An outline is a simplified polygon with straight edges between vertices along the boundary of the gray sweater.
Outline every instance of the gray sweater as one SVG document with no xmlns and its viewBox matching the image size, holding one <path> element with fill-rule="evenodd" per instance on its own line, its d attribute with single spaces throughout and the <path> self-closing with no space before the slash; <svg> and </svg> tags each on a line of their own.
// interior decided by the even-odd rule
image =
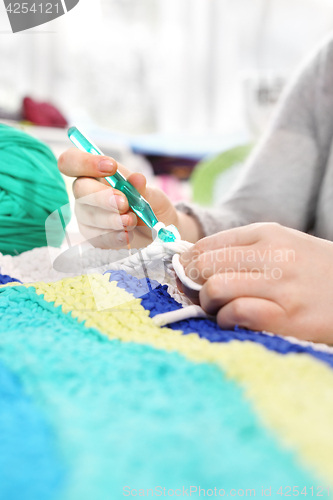
<svg viewBox="0 0 333 500">
<path fill-rule="evenodd" d="M 333 36 L 306 61 L 284 93 L 275 115 L 267 132 L 247 161 L 239 181 L 228 197 L 215 209 L 205 209 L 182 203 L 177 208 L 195 217 L 202 228 L 203 234 L 208 235 L 230 228 L 257 222 L 277 222 L 283 225 L 311 233 L 322 238 L 333 240 Z"/>
</svg>

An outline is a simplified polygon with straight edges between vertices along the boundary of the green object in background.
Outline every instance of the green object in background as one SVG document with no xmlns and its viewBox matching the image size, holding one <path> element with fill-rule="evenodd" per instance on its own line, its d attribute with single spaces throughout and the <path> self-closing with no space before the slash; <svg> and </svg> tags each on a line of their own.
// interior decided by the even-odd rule
<svg viewBox="0 0 333 500">
<path fill-rule="evenodd" d="M 191 177 L 191 181 L 193 194 L 193 200 L 194 202 L 204 206 L 211 205 L 213 200 L 213 194 L 214 186 L 219 175 L 221 174 L 233 166 L 244 161 L 254 146 L 251 143 L 246 145 L 238 146 L 222 153 L 215 158 L 200 162 L 195 168 Z"/>
<path fill-rule="evenodd" d="M 65 185 L 57 166 L 57 160 L 49 148 L 43 143 L 19 130 L 0 124 L 0 253 L 14 255 L 38 247 L 46 246 L 48 242 L 54 246 L 60 246 L 64 237 L 64 230 L 63 225 L 68 223 L 70 218 L 69 201 Z M 59 223 L 48 224 L 48 233 L 46 237 L 45 222 L 49 215 L 62 207 L 61 219 L 63 223 L 59 231 Z"/>
</svg>

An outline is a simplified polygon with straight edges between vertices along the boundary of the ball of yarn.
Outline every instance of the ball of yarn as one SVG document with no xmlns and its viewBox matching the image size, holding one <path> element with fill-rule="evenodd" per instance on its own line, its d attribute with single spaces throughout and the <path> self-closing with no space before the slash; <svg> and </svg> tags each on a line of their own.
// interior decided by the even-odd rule
<svg viewBox="0 0 333 500">
<path fill-rule="evenodd" d="M 52 246 L 60 246 L 64 236 L 64 229 L 70 218 L 69 201 L 64 181 L 58 169 L 56 158 L 48 147 L 38 140 L 16 129 L 0 124 L 0 253 L 14 255 L 38 247 L 46 246 L 52 240 Z M 45 229 L 45 222 L 49 215 L 62 207 L 60 214 L 60 226 L 56 217 L 52 217 L 48 222 L 47 236 Z"/>
</svg>

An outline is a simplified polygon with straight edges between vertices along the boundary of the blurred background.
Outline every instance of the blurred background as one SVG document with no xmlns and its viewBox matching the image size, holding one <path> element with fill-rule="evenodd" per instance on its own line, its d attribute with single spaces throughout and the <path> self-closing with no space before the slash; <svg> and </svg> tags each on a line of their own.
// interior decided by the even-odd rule
<svg viewBox="0 0 333 500">
<path fill-rule="evenodd" d="M 284 86 L 299 63 L 333 29 L 333 3 L 329 0 L 80 0 L 78 5 L 65 15 L 47 24 L 21 33 L 12 34 L 3 1 L 0 6 L 0 120 L 6 123 L 16 123 L 49 144 L 57 156 L 70 145 L 66 136 L 66 122 L 83 128 L 106 154 L 110 154 L 133 170 L 140 170 L 161 187 L 176 201 L 182 197 L 206 204 L 213 204 L 233 182 L 232 166 L 236 172 L 249 149 L 242 150 L 236 160 L 223 162 L 217 191 L 201 198 L 192 170 L 219 154 L 254 143 L 262 132 Z M 48 108 L 38 107 L 41 102 L 52 104 L 64 118 L 64 122 L 48 114 Z"/>
</svg>

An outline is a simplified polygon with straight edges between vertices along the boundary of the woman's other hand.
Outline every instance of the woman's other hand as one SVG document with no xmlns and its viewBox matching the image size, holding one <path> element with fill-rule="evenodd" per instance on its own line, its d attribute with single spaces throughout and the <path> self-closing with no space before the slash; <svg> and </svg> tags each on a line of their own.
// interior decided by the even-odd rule
<svg viewBox="0 0 333 500">
<path fill-rule="evenodd" d="M 302 339 L 328 343 L 333 343 L 333 243 L 272 223 L 251 225 L 222 232 L 199 241 L 192 249 L 181 256 L 181 262 L 188 277 L 203 285 L 199 296 L 200 304 L 207 313 L 217 315 L 217 322 L 223 328 L 229 328 L 237 325 L 254 330 L 264 330 L 277 334 L 294 336 Z"/>
</svg>

